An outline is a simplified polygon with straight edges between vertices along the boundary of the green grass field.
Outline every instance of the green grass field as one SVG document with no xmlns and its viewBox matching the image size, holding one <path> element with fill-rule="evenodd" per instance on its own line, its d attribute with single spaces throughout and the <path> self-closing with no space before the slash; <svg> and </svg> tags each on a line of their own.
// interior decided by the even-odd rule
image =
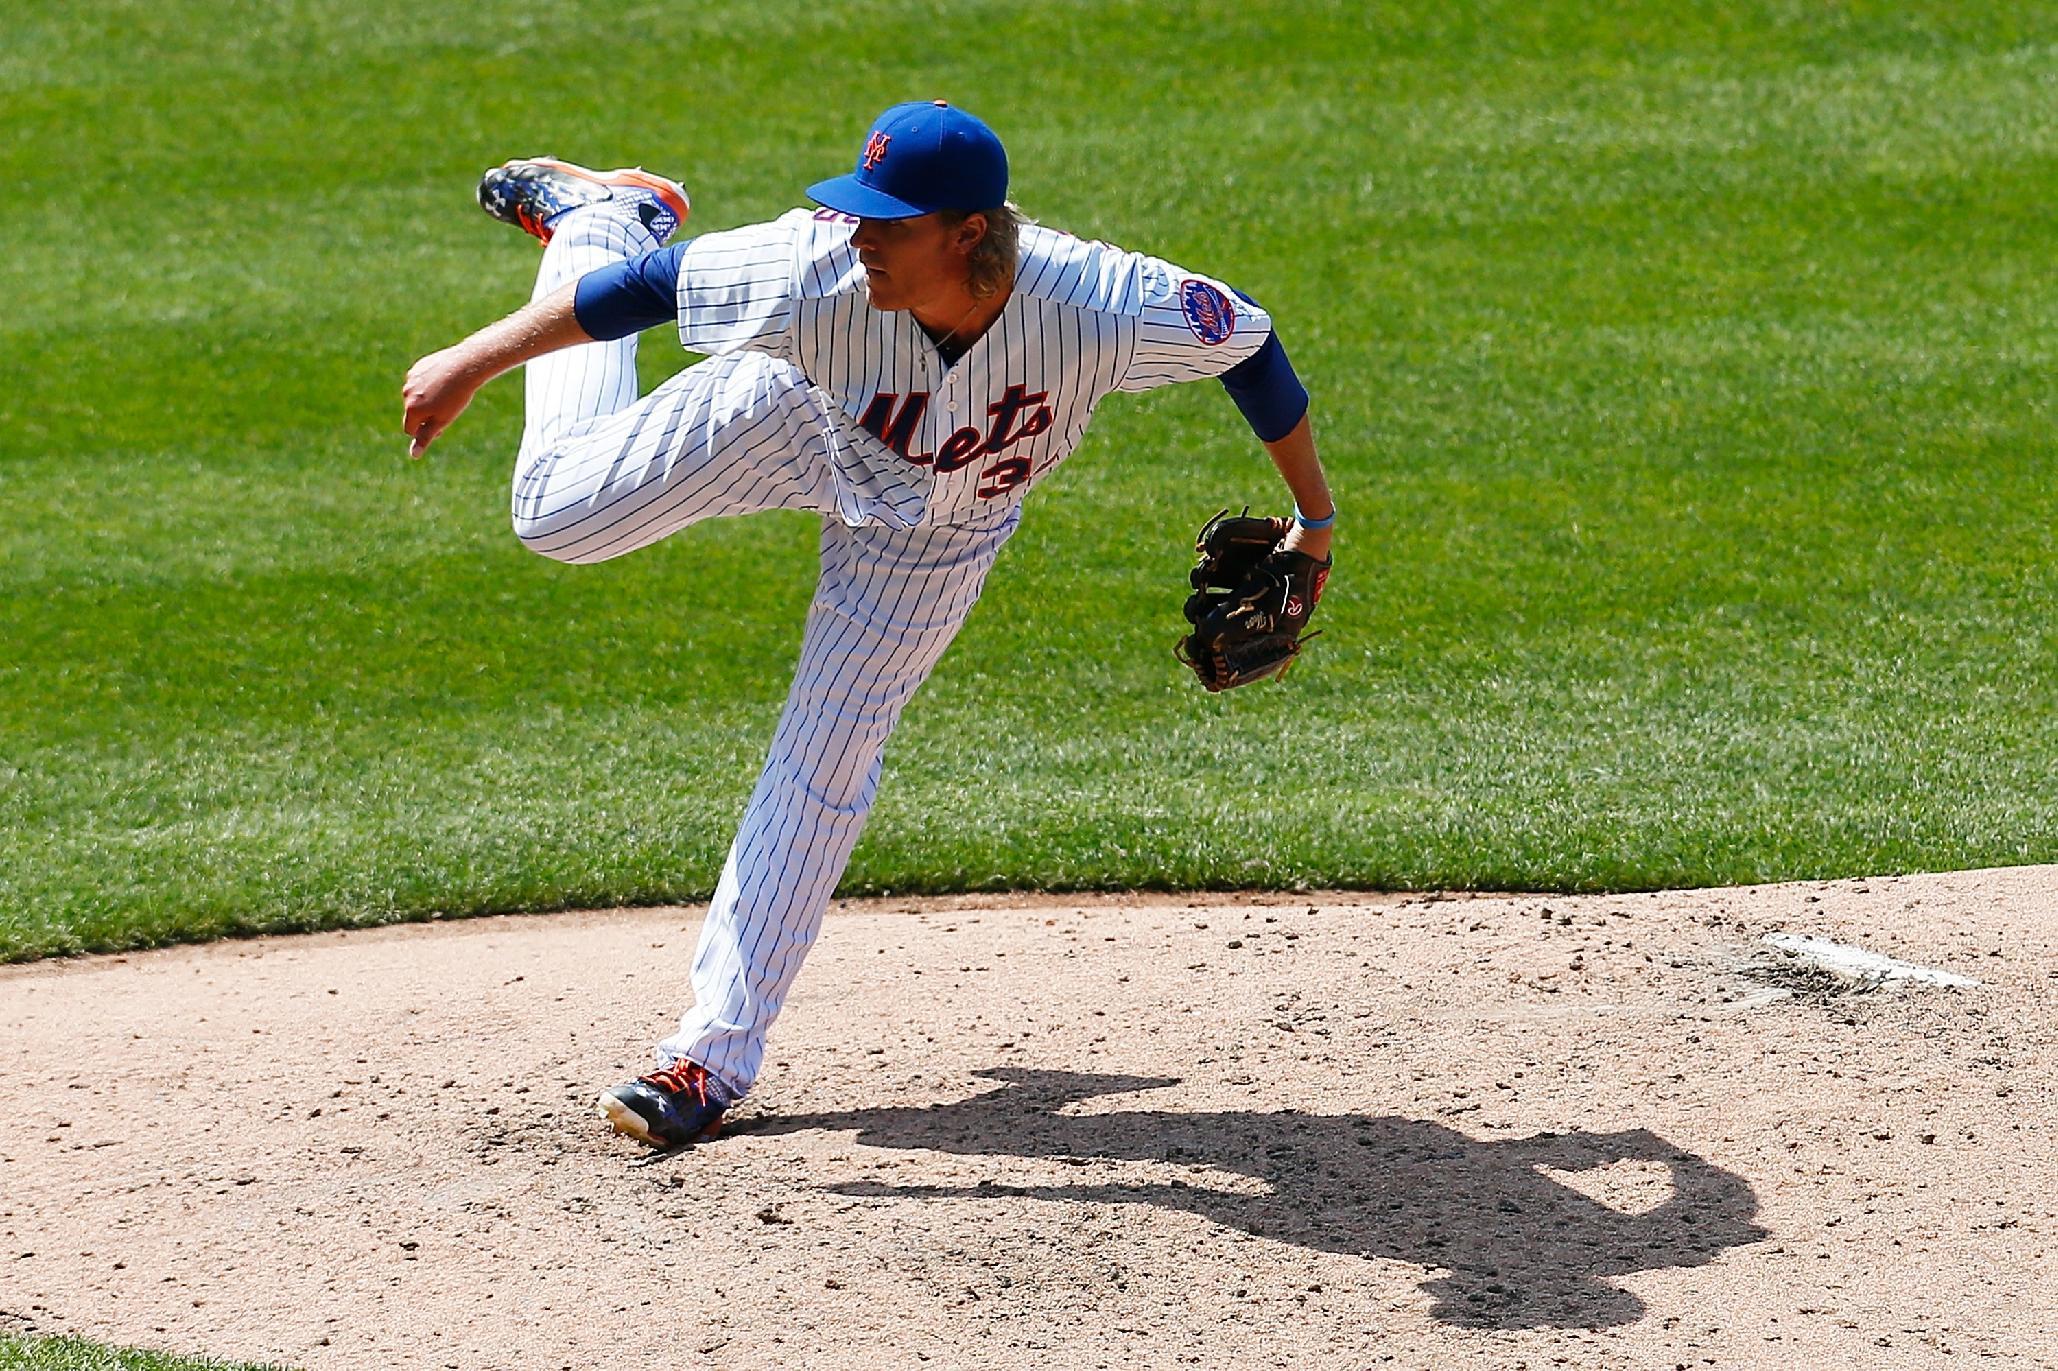
<svg viewBox="0 0 2058 1371">
<path fill-rule="evenodd" d="M 1268 303 L 1306 380 L 1343 515 L 1323 637 L 1289 682 L 1210 699 L 1171 659 L 1191 530 L 1223 503 L 1279 507 L 1283 492 L 1230 404 L 1212 383 L 1107 404 L 1084 450 L 1038 495 L 979 612 L 903 725 L 848 890 L 1146 886 L 1641 887 L 2044 860 L 2058 856 L 2052 389 L 2058 258 L 2058 11 L 2003 3 L 1509 4 L 704 4 L 595 10 L 486 2 L 454 15 L 386 3 L 27 3 L 1 52 L 1 386 L 0 957 L 424 916 L 698 897 L 709 889 L 780 703 L 813 570 L 811 521 L 778 514 L 702 528 L 605 567 L 564 568 L 524 552 L 505 527 L 519 386 L 498 382 L 424 465 L 404 461 L 396 389 L 409 361 L 523 300 L 536 251 L 470 202 L 480 169 L 517 152 L 651 164 L 691 186 L 701 230 L 771 217 L 850 159 L 870 115 L 890 101 L 944 94 L 988 117 L 1010 142 L 1017 198 L 1039 219 L 1212 270 Z M 683 359 L 656 334 L 643 353 L 652 381 Z"/>
<path fill-rule="evenodd" d="M 108 1348 L 73 1339 L 34 1339 L 0 1333 L 0 1371 L 273 1371 L 268 1367 L 203 1358 L 183 1358 L 146 1351 Z"/>
</svg>

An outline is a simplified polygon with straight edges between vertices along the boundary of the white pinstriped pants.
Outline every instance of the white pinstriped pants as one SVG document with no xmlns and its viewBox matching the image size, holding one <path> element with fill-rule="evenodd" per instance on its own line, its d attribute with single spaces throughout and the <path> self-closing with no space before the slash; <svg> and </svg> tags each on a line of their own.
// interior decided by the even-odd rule
<svg viewBox="0 0 2058 1371">
<path fill-rule="evenodd" d="M 759 354 L 733 354 L 688 367 L 639 400 L 633 337 L 567 349 L 527 365 L 527 418 L 513 494 L 515 529 L 527 547 L 560 560 L 589 563 L 632 551 L 700 519 L 775 508 L 822 512 L 821 570 L 789 696 L 710 905 L 690 975 L 695 1004 L 657 1048 L 659 1063 L 697 1060 L 740 1097 L 761 1068 L 764 1040 L 814 939 L 876 795 L 885 743 L 906 704 L 956 635 L 1019 516 L 1012 503 L 978 526 L 849 527 L 836 515 L 827 418 L 797 369 Z M 653 245 L 640 225 L 597 208 L 565 216 L 546 250 L 536 292 L 539 297 L 597 267 Z"/>
</svg>

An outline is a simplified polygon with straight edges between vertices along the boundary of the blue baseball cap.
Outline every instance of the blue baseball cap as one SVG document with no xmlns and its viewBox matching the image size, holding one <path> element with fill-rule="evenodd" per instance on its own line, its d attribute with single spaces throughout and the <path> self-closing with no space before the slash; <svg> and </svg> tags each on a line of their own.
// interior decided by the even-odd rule
<svg viewBox="0 0 2058 1371">
<path fill-rule="evenodd" d="M 871 126 L 852 173 L 816 183 L 807 192 L 811 199 L 829 208 L 860 217 L 886 219 L 909 218 L 942 210 L 973 211 L 995 208 L 1006 201 L 1008 174 L 1006 153 L 998 137 L 982 120 L 941 100 L 898 104 L 885 111 Z"/>
</svg>

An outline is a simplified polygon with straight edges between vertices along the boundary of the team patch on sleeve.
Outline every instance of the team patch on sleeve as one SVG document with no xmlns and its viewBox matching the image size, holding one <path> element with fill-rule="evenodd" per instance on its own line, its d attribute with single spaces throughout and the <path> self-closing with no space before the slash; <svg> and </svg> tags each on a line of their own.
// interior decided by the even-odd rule
<svg viewBox="0 0 2058 1371">
<path fill-rule="evenodd" d="M 1222 291 L 1206 281 L 1189 278 L 1182 283 L 1180 294 L 1183 316 L 1194 334 L 1205 344 L 1212 346 L 1226 342 L 1235 332 L 1236 316 L 1234 305 Z"/>
</svg>

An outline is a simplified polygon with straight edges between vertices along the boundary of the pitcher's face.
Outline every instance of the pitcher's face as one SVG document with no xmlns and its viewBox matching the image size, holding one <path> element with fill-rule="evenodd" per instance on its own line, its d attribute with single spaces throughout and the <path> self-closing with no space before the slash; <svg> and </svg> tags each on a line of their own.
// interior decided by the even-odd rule
<svg viewBox="0 0 2058 1371">
<path fill-rule="evenodd" d="M 962 289 L 969 277 L 968 257 L 985 230 L 985 217 L 976 214 L 947 228 L 941 216 L 934 213 L 905 219 L 861 218 L 850 239 L 865 271 L 870 302 L 877 310 L 894 311 L 914 308 Z"/>
</svg>

